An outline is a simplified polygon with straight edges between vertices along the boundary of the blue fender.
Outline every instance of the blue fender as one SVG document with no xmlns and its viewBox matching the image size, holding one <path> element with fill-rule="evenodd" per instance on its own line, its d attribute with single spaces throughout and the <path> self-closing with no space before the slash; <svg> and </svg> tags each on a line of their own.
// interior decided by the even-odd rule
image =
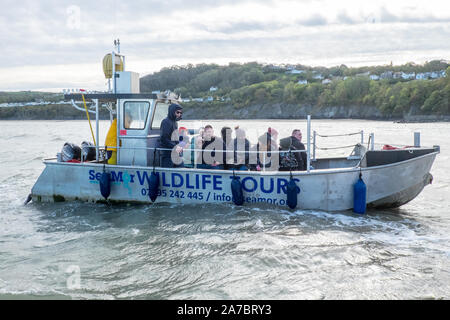
<svg viewBox="0 0 450 320">
<path fill-rule="evenodd" d="M 239 179 L 238 177 L 234 176 L 231 183 L 231 187 L 233 199 L 233 202 L 237 205 L 243 205 L 244 201 L 243 190 L 242 184 Z"/>
<path fill-rule="evenodd" d="M 159 184 L 159 175 L 154 172 L 152 172 L 149 179 L 149 196 L 152 202 L 155 202 L 158 196 Z"/>
<path fill-rule="evenodd" d="M 285 191 L 287 195 L 287 200 L 286 202 L 289 207 L 289 208 L 294 209 L 296 208 L 298 202 L 297 198 L 299 197 L 297 196 L 300 192 L 300 189 L 293 178 L 292 177 L 286 186 Z"/>
<path fill-rule="evenodd" d="M 358 180 L 354 185 L 354 202 L 353 211 L 356 213 L 364 214 L 366 210 L 366 193 L 367 189 L 365 184 L 363 180 L 362 181 L 362 176 L 360 173 L 360 176 Z"/>
<path fill-rule="evenodd" d="M 105 200 L 110 196 L 111 190 L 110 173 L 104 171 L 101 176 L 99 181 L 100 187 L 100 191 Z"/>
</svg>

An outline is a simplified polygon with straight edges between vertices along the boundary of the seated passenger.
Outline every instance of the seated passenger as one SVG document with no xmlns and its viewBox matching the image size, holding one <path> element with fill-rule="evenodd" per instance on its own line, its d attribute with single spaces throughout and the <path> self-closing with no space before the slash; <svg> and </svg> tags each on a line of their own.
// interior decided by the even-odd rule
<svg viewBox="0 0 450 320">
<path fill-rule="evenodd" d="M 302 134 L 300 129 L 294 129 L 292 133 L 292 147 L 296 150 L 306 150 L 305 145 L 301 142 L 302 138 Z M 301 161 L 300 159 L 298 160 L 299 166 L 299 170 L 307 170 L 307 156 L 306 152 L 302 152 L 300 153 L 296 153 L 296 155 L 300 155 Z"/>
<path fill-rule="evenodd" d="M 187 128 L 183 127 L 180 127 L 179 130 L 179 145 L 183 147 L 183 148 L 187 148 L 190 144 L 190 137 L 189 137 Z"/>
<path fill-rule="evenodd" d="M 248 170 L 250 162 L 250 153 L 249 155 L 250 147 L 250 141 L 246 138 L 246 134 L 244 130 L 236 127 L 235 134 L 236 137 L 233 142 L 234 154 L 234 163 L 231 167 L 237 170 Z"/>
<path fill-rule="evenodd" d="M 307 157 L 306 152 L 295 152 L 289 153 L 284 151 L 280 156 L 280 171 L 299 170 L 303 171 L 307 169 Z M 305 150 L 305 145 L 301 142 L 302 136 L 300 129 L 294 129 L 291 136 L 280 140 L 280 145 L 282 150 L 285 151 Z"/>
<path fill-rule="evenodd" d="M 202 146 L 201 158 L 201 162 L 197 166 L 198 168 L 209 169 L 223 169 L 222 160 L 223 162 L 222 153 L 218 156 L 216 154 L 216 150 L 222 150 L 223 146 L 223 141 L 219 138 L 214 135 L 214 131 L 211 125 L 207 125 L 204 130 Z"/>
<path fill-rule="evenodd" d="M 259 171 L 263 169 L 273 171 L 278 170 L 279 164 L 279 156 L 278 152 L 270 152 L 273 151 L 278 151 L 278 145 L 276 139 L 278 133 L 274 128 L 269 128 L 268 132 L 264 133 L 263 135 L 258 138 L 258 142 L 256 146 L 257 155 L 256 162 L 256 167 L 253 168 Z"/>
<path fill-rule="evenodd" d="M 231 128 L 227 127 L 223 127 L 221 130 L 221 135 L 223 143 L 222 152 L 222 158 L 223 170 L 227 170 L 232 167 L 233 159 L 233 147 L 232 132 Z M 220 154 L 220 152 L 217 153 Z"/>
<path fill-rule="evenodd" d="M 189 168 L 193 168 L 194 166 L 193 146 L 192 146 L 190 137 L 189 137 L 187 128 L 183 127 L 179 127 L 179 144 L 183 149 L 183 150 L 180 154 L 180 155 L 183 159 L 184 166 Z M 191 148 L 191 151 L 187 150 Z"/>
</svg>

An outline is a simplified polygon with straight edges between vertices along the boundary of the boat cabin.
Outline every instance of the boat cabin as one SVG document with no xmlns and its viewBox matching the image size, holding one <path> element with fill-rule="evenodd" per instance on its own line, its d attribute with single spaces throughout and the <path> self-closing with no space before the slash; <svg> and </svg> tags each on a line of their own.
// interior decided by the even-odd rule
<svg viewBox="0 0 450 320">
<path fill-rule="evenodd" d="M 110 112 L 111 122 L 115 114 L 117 118 L 117 165 L 148 166 L 159 166 L 159 157 L 157 154 L 154 163 L 155 149 L 157 148 L 160 135 L 160 127 L 161 121 L 168 115 L 168 108 L 171 103 L 179 103 L 176 96 L 172 93 L 166 94 L 115 93 L 86 94 L 76 93 L 78 94 L 65 94 L 65 100 L 72 100 L 73 104 L 82 100 L 92 101 L 96 110 L 96 142 L 99 141 L 98 124 L 98 112 L 99 106 L 106 106 Z M 103 149 L 100 142 L 98 142 L 97 148 L 97 159 L 102 159 L 99 149 Z"/>
</svg>

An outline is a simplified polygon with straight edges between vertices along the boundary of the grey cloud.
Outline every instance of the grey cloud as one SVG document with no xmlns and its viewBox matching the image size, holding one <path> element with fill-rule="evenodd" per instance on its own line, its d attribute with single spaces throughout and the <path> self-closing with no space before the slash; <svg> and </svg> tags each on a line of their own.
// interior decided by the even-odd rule
<svg viewBox="0 0 450 320">
<path fill-rule="evenodd" d="M 341 11 L 336 17 L 335 23 L 339 24 L 348 25 L 353 25 L 367 23 L 450 23 L 450 15 L 442 18 L 427 14 L 414 14 L 409 13 L 397 15 L 391 12 L 385 7 L 381 7 L 378 11 L 376 11 L 364 16 L 349 16 L 346 11 Z M 409 6 L 409 11 L 414 8 Z"/>
<path fill-rule="evenodd" d="M 275 31 L 283 27 L 283 25 L 276 23 L 270 22 L 266 23 L 256 22 L 238 22 L 234 23 L 230 23 L 227 25 L 222 26 L 208 25 L 197 23 L 192 24 L 192 26 L 198 29 L 210 32 L 216 32 L 229 34 L 233 34 L 242 32 L 255 31 Z"/>
<path fill-rule="evenodd" d="M 327 24 L 328 22 L 326 18 L 319 14 L 315 14 L 305 19 L 301 19 L 296 21 L 296 24 L 304 26 L 322 26 Z"/>
<path fill-rule="evenodd" d="M 358 21 L 348 15 L 345 11 L 341 11 L 337 16 L 337 22 L 340 24 L 354 24 Z"/>
</svg>

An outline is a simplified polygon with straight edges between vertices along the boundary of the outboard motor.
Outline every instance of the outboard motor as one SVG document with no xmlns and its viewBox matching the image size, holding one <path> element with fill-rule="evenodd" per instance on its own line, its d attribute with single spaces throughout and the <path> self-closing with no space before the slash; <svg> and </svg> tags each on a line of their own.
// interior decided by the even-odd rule
<svg viewBox="0 0 450 320">
<path fill-rule="evenodd" d="M 73 160 L 81 160 L 81 148 L 78 146 L 72 143 L 66 142 L 63 147 L 61 153 L 62 160 L 63 162 L 67 162 Z"/>
<path fill-rule="evenodd" d="M 96 151 L 95 147 L 92 143 L 84 141 L 83 141 L 81 145 L 81 154 L 83 161 L 91 161 L 96 159 Z"/>
</svg>

